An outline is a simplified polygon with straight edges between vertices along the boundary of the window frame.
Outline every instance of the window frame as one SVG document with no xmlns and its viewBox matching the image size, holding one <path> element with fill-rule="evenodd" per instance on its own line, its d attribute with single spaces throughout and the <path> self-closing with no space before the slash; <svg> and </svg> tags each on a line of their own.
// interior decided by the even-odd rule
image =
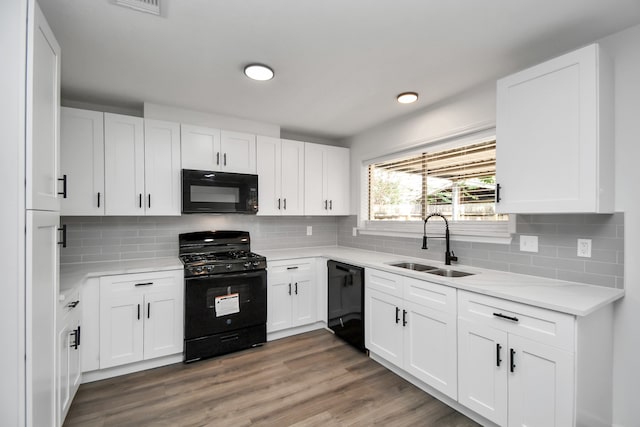
<svg viewBox="0 0 640 427">
<path fill-rule="evenodd" d="M 417 221 L 369 220 L 369 165 L 402 157 L 417 155 L 424 152 L 445 150 L 482 142 L 492 139 L 496 139 L 495 127 L 483 130 L 475 131 L 418 144 L 408 149 L 393 151 L 362 161 L 361 170 L 360 209 L 357 230 L 359 234 L 385 236 L 415 238 L 422 236 L 424 224 L 422 220 Z M 508 220 L 502 221 L 449 221 L 452 242 L 453 241 L 480 242 L 487 243 L 510 244 L 515 230 L 516 219 L 514 214 L 510 214 Z M 437 221 L 427 223 L 427 234 L 432 235 L 443 234 L 442 225 Z"/>
</svg>

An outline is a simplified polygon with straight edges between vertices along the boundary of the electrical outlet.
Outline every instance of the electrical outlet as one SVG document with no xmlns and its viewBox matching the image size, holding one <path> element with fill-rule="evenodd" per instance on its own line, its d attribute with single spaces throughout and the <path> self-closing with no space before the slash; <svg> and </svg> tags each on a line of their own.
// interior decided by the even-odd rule
<svg viewBox="0 0 640 427">
<path fill-rule="evenodd" d="M 352 236 L 356 237 L 357 235 L 357 229 L 358 228 L 354 227 L 352 229 Z"/>
<path fill-rule="evenodd" d="M 538 252 L 538 236 L 530 236 L 520 235 L 520 251 L 527 252 Z"/>
<path fill-rule="evenodd" d="M 307 226 L 306 234 L 307 236 L 311 236 L 312 234 L 312 226 Z"/>
<path fill-rule="evenodd" d="M 580 257 L 585 257 L 590 258 L 591 256 L 591 246 L 592 242 L 591 239 L 578 239 L 577 242 L 577 256 Z"/>
</svg>

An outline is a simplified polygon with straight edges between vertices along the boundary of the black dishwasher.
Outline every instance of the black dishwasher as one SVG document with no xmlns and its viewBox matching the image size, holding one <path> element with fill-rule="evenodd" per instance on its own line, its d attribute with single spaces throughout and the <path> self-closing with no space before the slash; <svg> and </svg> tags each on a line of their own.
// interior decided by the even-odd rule
<svg viewBox="0 0 640 427">
<path fill-rule="evenodd" d="M 328 326 L 336 335 L 361 351 L 366 351 L 364 344 L 364 268 L 329 260 L 327 264 L 328 268 Z"/>
</svg>

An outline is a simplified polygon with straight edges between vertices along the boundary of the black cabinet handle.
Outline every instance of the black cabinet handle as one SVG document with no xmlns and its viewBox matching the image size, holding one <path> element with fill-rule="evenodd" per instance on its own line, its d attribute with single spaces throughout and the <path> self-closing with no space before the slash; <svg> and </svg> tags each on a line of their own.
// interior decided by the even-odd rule
<svg viewBox="0 0 640 427">
<path fill-rule="evenodd" d="M 292 289 L 291 284 L 291 283 L 289 283 L 288 286 L 288 294 L 290 295 L 292 294 L 291 287 Z"/>
<path fill-rule="evenodd" d="M 298 284 L 296 281 L 295 286 L 295 293 L 297 296 L 298 292 Z"/>
<path fill-rule="evenodd" d="M 140 320 L 140 304 L 138 304 L 137 307 L 137 319 Z"/>
<path fill-rule="evenodd" d="M 501 186 L 500 184 L 496 184 L 495 198 L 495 202 L 498 203 L 499 203 L 501 199 L 500 194 Z"/>
<path fill-rule="evenodd" d="M 57 230 L 62 232 L 62 241 L 57 242 L 57 244 L 62 245 L 63 249 L 67 247 L 67 225 L 65 224 L 63 224 L 61 228 L 57 228 L 59 229 Z"/>
<path fill-rule="evenodd" d="M 510 372 L 512 372 L 513 373 L 516 366 L 515 363 L 515 353 L 516 353 L 514 349 L 510 349 Z"/>
<path fill-rule="evenodd" d="M 220 152 L 217 152 L 216 155 L 216 164 L 219 165 L 220 163 Z"/>
<path fill-rule="evenodd" d="M 496 345 L 496 366 L 499 367 L 500 367 L 501 362 L 500 353 L 502 347 L 498 342 Z"/>
<path fill-rule="evenodd" d="M 79 326 L 77 327 L 76 342 L 77 346 L 80 346 L 81 342 L 80 338 L 81 336 L 81 327 Z"/>
<path fill-rule="evenodd" d="M 67 197 L 67 174 L 63 175 L 63 178 L 58 178 L 58 181 L 62 181 L 63 183 L 63 191 L 56 194 L 61 195 L 66 199 Z"/>
<path fill-rule="evenodd" d="M 293 266 L 291 267 L 287 267 L 287 270 L 294 270 L 300 268 L 297 266 Z"/>
<path fill-rule="evenodd" d="M 278 202 L 278 208 L 280 211 L 281 207 L 281 200 L 279 197 Z"/>
<path fill-rule="evenodd" d="M 400 310 L 399 307 L 397 307 L 395 308 L 396 312 L 395 323 L 398 324 L 400 320 L 399 315 Z"/>
<path fill-rule="evenodd" d="M 328 200 L 325 200 L 324 203 L 324 209 L 327 210 L 328 202 Z"/>
<path fill-rule="evenodd" d="M 286 199 L 285 197 L 283 200 L 283 207 L 285 211 L 287 208 Z"/>
<path fill-rule="evenodd" d="M 501 313 L 493 313 L 494 316 L 508 320 L 515 321 L 513 322 L 517 322 L 520 320 L 516 317 L 512 316 L 508 316 Z"/>
<path fill-rule="evenodd" d="M 139 208 L 142 208 L 142 195 L 140 192 L 139 197 Z"/>
<path fill-rule="evenodd" d="M 148 194 L 148 207 L 151 208 L 151 194 Z"/>
<path fill-rule="evenodd" d="M 227 153 L 224 153 L 223 158 L 223 165 L 226 166 L 227 164 Z"/>
<path fill-rule="evenodd" d="M 147 313 L 147 317 L 149 320 L 150 316 L 150 302 L 148 302 Z"/>
<path fill-rule="evenodd" d="M 75 308 L 79 303 L 79 300 L 75 300 L 77 301 L 73 301 L 67 304 L 67 307 L 71 309 Z"/>
<path fill-rule="evenodd" d="M 145 282 L 141 283 L 138 283 L 133 286 L 137 286 L 135 287 L 139 286 L 145 286 L 152 285 L 155 283 L 153 282 Z"/>
<path fill-rule="evenodd" d="M 329 203 L 329 210 L 332 210 L 332 200 L 330 200 Z"/>
<path fill-rule="evenodd" d="M 101 193 L 99 191 L 97 194 L 97 207 L 100 208 L 101 197 Z"/>
<path fill-rule="evenodd" d="M 406 317 L 407 311 L 405 310 L 403 310 L 403 327 L 407 325 L 407 322 Z"/>
<path fill-rule="evenodd" d="M 74 337 L 73 341 L 70 345 L 71 348 L 76 349 L 78 348 L 78 331 L 79 330 L 75 329 L 69 333 Z"/>
</svg>

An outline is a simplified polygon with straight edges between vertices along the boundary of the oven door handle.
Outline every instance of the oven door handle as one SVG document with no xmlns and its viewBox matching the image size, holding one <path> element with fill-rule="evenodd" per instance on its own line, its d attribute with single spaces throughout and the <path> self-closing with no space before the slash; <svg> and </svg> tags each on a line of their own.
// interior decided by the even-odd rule
<svg viewBox="0 0 640 427">
<path fill-rule="evenodd" d="M 266 269 L 256 270 L 248 272 L 229 273 L 211 274 L 213 275 L 199 276 L 186 278 L 185 281 L 197 281 L 208 280 L 208 281 L 220 279 L 235 278 L 246 278 L 259 277 L 265 275 L 266 277 Z"/>
</svg>

